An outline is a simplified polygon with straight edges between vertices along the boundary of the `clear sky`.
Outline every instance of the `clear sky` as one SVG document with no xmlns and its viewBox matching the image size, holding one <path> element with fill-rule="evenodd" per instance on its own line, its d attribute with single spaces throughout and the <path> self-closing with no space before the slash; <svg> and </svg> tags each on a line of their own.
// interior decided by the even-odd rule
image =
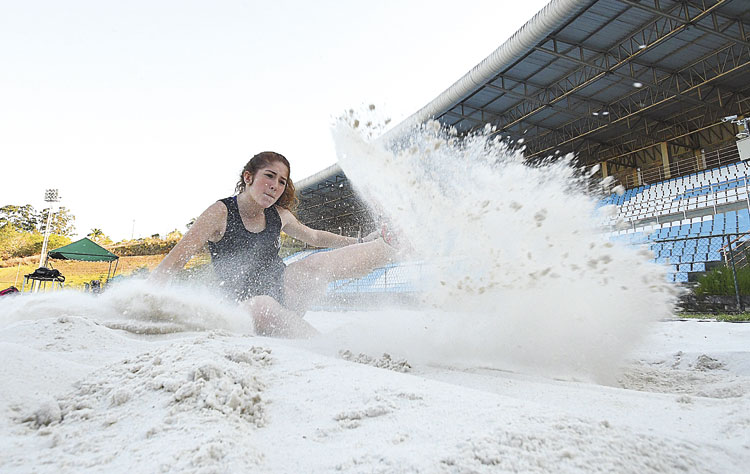
<svg viewBox="0 0 750 474">
<path fill-rule="evenodd" d="M 548 2 L 544 0 L 509 1 L 481 0 L 466 2 L 435 0 L 332 1 L 148 0 L 0 0 L 0 154 L 2 165 L 0 204 L 30 204 L 43 209 L 44 188 L 59 188 L 63 204 L 75 215 L 77 232 L 82 238 L 95 226 L 115 240 L 180 230 L 214 201 L 231 194 L 242 167 L 253 154 L 266 150 L 279 151 L 292 161 L 292 178 L 298 181 L 336 162 L 330 127 L 333 119 L 345 110 L 373 103 L 396 124 L 432 100 L 499 46 Z"/>
</svg>

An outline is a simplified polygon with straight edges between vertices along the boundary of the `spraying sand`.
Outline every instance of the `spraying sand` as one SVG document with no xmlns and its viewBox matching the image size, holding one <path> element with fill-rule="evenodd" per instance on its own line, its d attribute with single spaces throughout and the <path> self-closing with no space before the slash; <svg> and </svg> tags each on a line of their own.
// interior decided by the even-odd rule
<svg viewBox="0 0 750 474">
<path fill-rule="evenodd" d="M 527 166 L 519 149 L 514 150 L 489 127 L 461 140 L 435 122 L 419 127 L 396 145 L 369 139 L 349 114 L 337 123 L 334 132 L 341 166 L 358 191 L 367 199 L 376 214 L 384 215 L 412 246 L 415 254 L 433 270 L 420 281 L 427 306 L 440 309 L 423 324 L 427 331 L 412 331 L 412 322 L 391 321 L 378 339 L 395 343 L 402 350 L 424 347 L 423 356 L 436 362 L 464 360 L 482 364 L 531 369 L 553 375 L 573 375 L 608 379 L 625 352 L 643 335 L 648 322 L 671 316 L 675 300 L 675 288 L 666 282 L 666 267 L 649 262 L 653 255 L 646 249 L 609 242 L 605 231 L 598 196 L 584 192 L 589 179 L 573 166 L 572 156 Z"/>
</svg>

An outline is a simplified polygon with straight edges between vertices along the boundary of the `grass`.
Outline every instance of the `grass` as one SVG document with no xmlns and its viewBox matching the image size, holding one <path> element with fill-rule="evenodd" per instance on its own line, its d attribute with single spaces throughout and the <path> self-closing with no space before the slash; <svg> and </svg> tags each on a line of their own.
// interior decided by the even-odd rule
<svg viewBox="0 0 750 474">
<path fill-rule="evenodd" d="M 95 280 L 105 281 L 109 266 L 108 262 L 85 262 L 66 260 L 51 260 L 50 266 L 60 271 L 65 277 L 65 288 L 83 288 L 85 284 Z M 38 266 L 40 255 L 4 260 L 0 260 L 0 290 L 10 287 L 15 286 L 20 290 L 23 284 L 24 275 L 32 273 Z M 137 271 L 153 270 L 166 255 L 120 256 L 116 274 L 127 276 Z M 186 264 L 187 271 L 183 271 L 177 278 L 189 278 L 202 275 L 210 270 L 210 257 L 206 252 L 195 256 Z M 287 241 L 279 251 L 282 258 L 303 249 L 303 247 L 287 236 Z M 113 263 L 111 269 L 115 268 Z"/>
<path fill-rule="evenodd" d="M 51 260 L 51 266 L 61 272 L 66 278 L 65 283 L 65 288 L 83 288 L 84 284 L 96 279 L 105 282 L 109 265 L 107 262 L 86 262 L 66 260 Z M 136 271 L 153 270 L 163 259 L 165 255 L 148 255 L 142 256 L 120 257 L 117 269 L 117 275 L 129 275 Z M 30 263 L 22 262 L 13 267 L 0 268 L 0 290 L 14 285 L 21 290 L 24 275 L 31 273 L 38 267 L 38 258 Z M 200 266 L 208 261 L 208 255 L 200 255 L 195 257 L 188 263 L 187 268 Z M 111 267 L 114 271 L 114 262 Z"/>
<path fill-rule="evenodd" d="M 704 313 L 697 313 L 695 314 L 680 314 L 679 316 L 683 318 L 694 319 L 714 319 L 718 321 L 729 322 L 750 322 L 750 313 L 742 313 L 732 314 L 720 313 L 716 314 Z"/>
</svg>

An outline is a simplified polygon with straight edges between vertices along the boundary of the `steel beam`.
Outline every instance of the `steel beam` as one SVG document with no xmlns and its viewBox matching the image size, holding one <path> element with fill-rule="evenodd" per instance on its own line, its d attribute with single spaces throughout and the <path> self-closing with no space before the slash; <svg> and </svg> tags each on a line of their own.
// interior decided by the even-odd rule
<svg viewBox="0 0 750 474">
<path fill-rule="evenodd" d="M 641 2 L 630 0 L 619 0 L 620 2 L 635 8 L 655 14 L 659 16 L 696 29 L 711 34 L 750 48 L 750 43 L 743 37 L 738 37 L 725 33 L 726 27 L 723 30 L 719 28 L 717 19 L 720 15 L 716 12 L 712 10 L 728 1 L 724 0 L 717 0 L 710 8 L 706 8 L 705 2 L 700 6 L 686 2 L 676 2 L 669 11 L 658 8 L 659 4 L 658 0 L 654 1 L 655 7 L 650 7 Z M 690 6 L 699 12 L 710 11 L 711 27 L 705 26 L 698 22 L 707 16 L 699 14 L 700 18 L 690 17 Z M 738 19 L 730 19 L 729 24 L 742 21 Z M 673 14 L 674 10 L 683 15 L 677 15 Z"/>
<path fill-rule="evenodd" d="M 548 105 L 560 101 L 569 95 L 577 92 L 607 75 L 626 65 L 634 59 L 657 46 L 686 28 L 686 24 L 677 24 L 672 20 L 658 18 L 649 22 L 637 32 L 621 40 L 605 54 L 600 54 L 587 60 L 585 65 L 580 66 L 562 79 L 539 93 L 539 99 L 544 105 L 530 110 L 517 117 L 512 118 L 501 127 L 511 127 L 515 121 L 519 121 L 537 113 Z M 694 19 L 696 21 L 710 13 L 718 4 L 697 15 Z M 599 66 L 592 69 L 591 64 Z"/>
</svg>

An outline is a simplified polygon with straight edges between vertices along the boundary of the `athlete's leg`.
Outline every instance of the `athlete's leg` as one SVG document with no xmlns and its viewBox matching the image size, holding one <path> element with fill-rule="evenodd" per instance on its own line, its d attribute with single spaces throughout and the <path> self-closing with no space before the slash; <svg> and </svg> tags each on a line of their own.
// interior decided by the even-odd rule
<svg viewBox="0 0 750 474">
<path fill-rule="evenodd" d="M 283 306 L 272 297 L 263 295 L 251 298 L 241 304 L 252 314 L 256 333 L 259 335 L 276 337 L 307 338 L 318 334 L 317 330 L 298 315 Z"/>
<path fill-rule="evenodd" d="M 386 264 L 392 260 L 396 254 L 396 250 L 380 238 L 370 242 L 352 245 L 325 252 L 317 253 L 287 266 L 284 275 L 284 306 L 297 314 L 304 314 L 312 303 L 323 296 L 329 283 L 338 279 L 359 277 L 367 274 L 376 268 Z"/>
</svg>

